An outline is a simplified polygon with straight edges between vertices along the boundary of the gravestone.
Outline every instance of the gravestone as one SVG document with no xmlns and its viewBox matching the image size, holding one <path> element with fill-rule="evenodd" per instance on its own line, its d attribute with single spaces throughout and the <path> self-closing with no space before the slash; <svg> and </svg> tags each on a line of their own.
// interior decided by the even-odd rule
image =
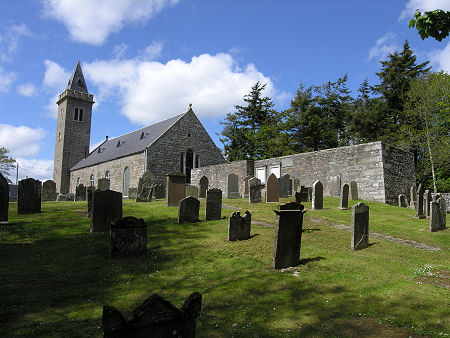
<svg viewBox="0 0 450 338">
<path fill-rule="evenodd" d="M 75 199 L 77 201 L 86 201 L 86 188 L 83 184 L 79 184 L 81 185 L 76 186 Z"/>
<path fill-rule="evenodd" d="M 199 200 L 191 196 L 190 196 L 180 200 L 179 204 L 178 223 L 193 223 L 198 222 L 200 204 Z"/>
<path fill-rule="evenodd" d="M 91 216 L 92 206 L 92 195 L 95 190 L 96 190 L 94 186 L 90 186 L 86 188 L 87 192 L 87 196 L 88 212 L 87 216 L 89 217 Z"/>
<path fill-rule="evenodd" d="M 348 208 L 348 201 L 349 189 L 349 185 L 347 184 L 343 184 L 341 188 L 340 199 L 340 204 L 339 208 L 342 210 L 347 210 Z"/>
<path fill-rule="evenodd" d="M 279 198 L 286 198 L 288 197 L 288 193 L 289 185 L 290 180 L 285 178 L 286 177 L 280 177 L 278 180 L 278 194 Z"/>
<path fill-rule="evenodd" d="M 110 190 L 100 191 L 102 190 L 95 190 L 92 194 L 91 217 L 90 232 L 106 232 L 110 231 L 110 226 L 112 221 L 117 220 L 122 218 L 122 193 Z"/>
<path fill-rule="evenodd" d="M 402 194 L 401 193 L 398 197 L 398 206 L 401 207 L 406 208 L 407 206 L 407 204 L 406 195 Z"/>
<path fill-rule="evenodd" d="M 432 198 L 431 191 L 427 189 L 424 194 L 424 206 L 425 212 L 424 212 L 426 217 L 430 217 L 430 204 L 432 200 Z"/>
<path fill-rule="evenodd" d="M 274 210 L 277 216 L 275 228 L 275 233 L 273 251 L 273 268 L 278 269 L 290 267 L 298 265 L 300 262 L 300 254 L 303 218 L 304 210 Z"/>
<path fill-rule="evenodd" d="M 75 201 L 75 194 L 72 193 L 68 193 L 66 196 L 66 200 L 69 201 Z"/>
<path fill-rule="evenodd" d="M 18 214 L 22 214 L 41 213 L 41 199 L 42 185 L 41 181 L 30 178 L 19 181 L 18 188 Z"/>
<path fill-rule="evenodd" d="M 307 192 L 308 196 L 307 200 L 308 202 L 312 202 L 312 197 L 313 187 L 307 187 Z"/>
<path fill-rule="evenodd" d="M 164 187 L 162 184 L 154 184 L 154 188 L 153 191 L 155 199 L 163 199 L 165 198 L 165 194 Z"/>
<path fill-rule="evenodd" d="M 66 201 L 67 201 L 67 195 L 66 195 L 59 193 L 58 192 L 56 199 L 57 202 Z"/>
<path fill-rule="evenodd" d="M 279 202 L 279 198 L 278 191 L 279 193 L 278 184 L 278 180 L 275 174 L 273 172 L 269 177 L 267 181 L 266 188 L 266 202 L 272 203 L 271 202 L 277 203 Z"/>
<path fill-rule="evenodd" d="M 240 198 L 239 191 L 239 183 L 238 176 L 232 173 L 227 175 L 226 181 L 227 193 L 226 198 Z"/>
<path fill-rule="evenodd" d="M 98 180 L 98 187 L 97 189 L 102 191 L 109 190 L 110 188 L 110 180 L 109 180 L 106 178 L 102 178 Z"/>
<path fill-rule="evenodd" d="M 296 202 L 298 203 L 305 202 L 308 200 L 308 190 L 306 187 L 302 186 L 300 186 L 299 191 L 295 193 Z"/>
<path fill-rule="evenodd" d="M 50 180 L 45 180 L 47 181 L 43 182 L 42 189 L 42 201 L 56 201 L 56 195 L 57 197 L 56 188 L 56 184 L 54 181 Z"/>
<path fill-rule="evenodd" d="M 181 199 L 185 198 L 186 184 L 186 175 L 179 173 L 172 173 L 166 175 L 167 179 L 166 190 L 166 202 L 167 206 L 173 206 L 178 207 Z"/>
<path fill-rule="evenodd" d="M 250 238 L 251 224 L 251 214 L 247 210 L 244 216 L 240 216 L 240 212 L 234 212 L 229 219 L 228 232 L 228 241 L 245 240 Z"/>
<path fill-rule="evenodd" d="M 425 218 L 424 212 L 424 208 L 423 193 L 424 195 L 423 185 L 421 184 L 420 183 L 417 191 L 416 202 L 417 200 L 416 209 L 416 218 L 422 219 Z"/>
<path fill-rule="evenodd" d="M 145 222 L 142 218 L 137 218 L 130 216 L 111 222 L 110 237 L 110 253 L 111 257 L 123 257 L 144 254 L 147 250 L 147 226 Z"/>
<path fill-rule="evenodd" d="M 411 186 L 410 189 L 410 208 L 412 209 L 416 209 L 417 207 L 416 199 L 417 195 L 415 186 Z"/>
<path fill-rule="evenodd" d="M 313 185 L 312 190 L 312 210 L 319 209 L 323 209 L 323 186 L 321 182 L 320 181 L 316 181 Z"/>
<path fill-rule="evenodd" d="M 330 196 L 340 196 L 341 186 L 341 177 L 339 176 L 335 176 L 330 179 L 330 185 L 329 189 L 330 191 Z"/>
<path fill-rule="evenodd" d="M 208 178 L 206 176 L 202 176 L 199 182 L 200 186 L 199 193 L 199 195 L 200 198 L 204 198 L 206 197 L 206 193 L 208 189 Z"/>
<path fill-rule="evenodd" d="M 261 180 L 255 177 L 254 177 L 249 180 L 249 187 L 250 191 L 249 196 L 249 203 L 251 204 L 258 203 L 262 203 L 262 194 L 261 192 L 264 185 L 261 184 Z"/>
<path fill-rule="evenodd" d="M 369 235 L 369 206 L 361 202 L 359 202 L 352 207 L 352 229 L 351 248 L 354 250 L 358 250 L 363 249 L 368 247 Z"/>
<path fill-rule="evenodd" d="M 193 197 L 197 199 L 199 198 L 199 191 L 198 187 L 194 186 L 187 186 L 186 189 L 186 197 L 192 196 Z"/>
<path fill-rule="evenodd" d="M 350 184 L 350 199 L 353 200 L 358 200 L 358 186 L 356 182 L 355 181 L 351 181 Z"/>
<path fill-rule="evenodd" d="M 438 194 L 435 194 L 430 204 L 430 231 L 434 232 L 437 231 L 446 229 L 446 200 Z"/>
<path fill-rule="evenodd" d="M 153 191 L 153 185 L 151 186 L 143 185 L 142 184 L 141 189 L 136 198 L 136 202 L 150 202 L 152 201 Z"/>
<path fill-rule="evenodd" d="M 128 199 L 136 199 L 137 197 L 137 188 L 133 187 L 129 187 L 128 190 Z"/>
<path fill-rule="evenodd" d="M 297 192 L 301 185 L 300 184 L 300 180 L 296 178 L 292 178 L 291 180 L 292 182 L 292 194 L 295 194 Z"/>
<path fill-rule="evenodd" d="M 247 175 L 244 179 L 244 198 L 249 198 L 249 181 L 252 177 L 253 176 Z"/>
<path fill-rule="evenodd" d="M 147 202 L 151 201 L 155 182 L 154 181 L 154 177 L 152 173 L 148 170 L 144 172 L 144 174 L 139 178 L 138 182 L 137 199 L 138 202 L 138 198 L 140 202 Z"/>
<path fill-rule="evenodd" d="M 283 205 L 279 205 L 277 209 L 280 210 L 304 210 L 304 205 L 301 204 L 296 202 L 291 202 Z M 305 210 L 304 214 L 306 212 Z"/>
<path fill-rule="evenodd" d="M 8 224 L 8 218 L 9 198 L 9 187 L 8 182 L 4 176 L 0 173 L 0 224 Z"/>
<path fill-rule="evenodd" d="M 287 175 L 282 176 L 288 180 L 288 197 L 293 196 L 293 183 L 291 177 L 290 179 L 290 175 L 286 174 Z"/>
<path fill-rule="evenodd" d="M 208 189 L 206 193 L 206 203 L 205 216 L 206 220 L 220 220 L 221 218 L 222 200 L 222 190 L 214 188 L 212 189 Z"/>
</svg>

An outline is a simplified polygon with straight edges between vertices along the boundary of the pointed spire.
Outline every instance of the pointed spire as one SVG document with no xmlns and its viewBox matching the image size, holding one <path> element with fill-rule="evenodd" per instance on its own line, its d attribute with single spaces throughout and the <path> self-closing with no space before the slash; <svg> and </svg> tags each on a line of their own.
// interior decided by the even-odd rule
<svg viewBox="0 0 450 338">
<path fill-rule="evenodd" d="M 81 67 L 80 62 L 78 61 L 74 71 L 68 83 L 67 88 L 68 89 L 74 90 L 86 93 L 88 93 L 88 90 L 86 84 Z"/>
</svg>

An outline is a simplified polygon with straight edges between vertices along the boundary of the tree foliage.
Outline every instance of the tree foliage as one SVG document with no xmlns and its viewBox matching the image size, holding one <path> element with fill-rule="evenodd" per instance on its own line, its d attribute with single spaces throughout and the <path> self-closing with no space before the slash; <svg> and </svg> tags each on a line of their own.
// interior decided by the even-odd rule
<svg viewBox="0 0 450 338">
<path fill-rule="evenodd" d="M 422 14 L 419 10 L 416 11 L 414 17 L 410 20 L 409 25 L 410 29 L 416 27 L 423 41 L 425 38 L 432 37 L 438 41 L 441 41 L 449 35 L 450 29 L 450 11 L 446 11 L 438 9 L 431 11 L 426 11 Z"/>
<path fill-rule="evenodd" d="M 4 147 L 2 147 L 4 146 L 0 147 L 0 173 L 5 177 L 8 182 L 9 183 L 13 183 L 12 182 L 9 177 L 10 173 L 9 172 L 15 168 L 15 159 L 12 158 L 8 156 L 9 151 Z"/>
</svg>

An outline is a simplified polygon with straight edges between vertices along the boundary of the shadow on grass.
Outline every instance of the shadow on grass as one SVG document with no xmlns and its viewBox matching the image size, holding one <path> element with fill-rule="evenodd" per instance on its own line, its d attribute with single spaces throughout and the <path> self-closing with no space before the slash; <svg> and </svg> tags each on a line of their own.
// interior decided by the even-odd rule
<svg viewBox="0 0 450 338">
<path fill-rule="evenodd" d="M 326 260 L 324 259 L 326 258 L 318 256 L 320 257 L 309 258 L 301 259 L 299 264 L 302 265 L 306 265 L 307 263 L 314 262 L 322 260 Z"/>
</svg>

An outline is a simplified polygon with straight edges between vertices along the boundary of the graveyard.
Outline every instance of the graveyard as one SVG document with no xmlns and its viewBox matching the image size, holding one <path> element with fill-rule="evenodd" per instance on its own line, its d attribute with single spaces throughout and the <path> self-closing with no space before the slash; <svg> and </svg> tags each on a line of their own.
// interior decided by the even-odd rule
<svg viewBox="0 0 450 338">
<path fill-rule="evenodd" d="M 122 216 L 142 218 L 147 226 L 147 250 L 143 255 L 121 258 L 111 257 L 109 232 L 91 232 L 86 201 L 42 202 L 41 213 L 18 214 L 18 203 L 10 203 L 8 225 L 0 225 L 0 281 L 1 317 L 0 336 L 102 337 L 102 313 L 104 305 L 112 306 L 128 314 L 154 293 L 178 307 L 195 291 L 202 295 L 201 313 L 197 319 L 197 337 L 258 337 L 270 336 L 287 337 L 310 336 L 445 336 L 450 334 L 450 298 L 449 229 L 431 233 L 429 219 L 415 218 L 415 210 L 370 201 L 350 200 L 344 211 L 338 197 L 323 197 L 323 209 L 312 210 L 312 202 L 304 202 L 303 229 L 301 237 L 300 264 L 284 269 L 274 269 L 272 265 L 276 217 L 275 211 L 279 205 L 295 201 L 294 197 L 280 198 L 279 203 L 249 203 L 247 198 L 223 198 L 221 218 L 205 216 L 206 199 L 200 199 L 199 219 L 196 223 L 179 222 L 179 208 L 166 206 L 165 199 L 157 199 L 145 204 L 124 198 Z M 368 247 L 358 251 L 351 248 L 352 206 L 363 201 L 370 209 Z M 247 209 L 251 215 L 251 231 L 248 239 L 228 241 L 228 221 L 232 214 L 239 212 L 243 218 Z"/>
</svg>

